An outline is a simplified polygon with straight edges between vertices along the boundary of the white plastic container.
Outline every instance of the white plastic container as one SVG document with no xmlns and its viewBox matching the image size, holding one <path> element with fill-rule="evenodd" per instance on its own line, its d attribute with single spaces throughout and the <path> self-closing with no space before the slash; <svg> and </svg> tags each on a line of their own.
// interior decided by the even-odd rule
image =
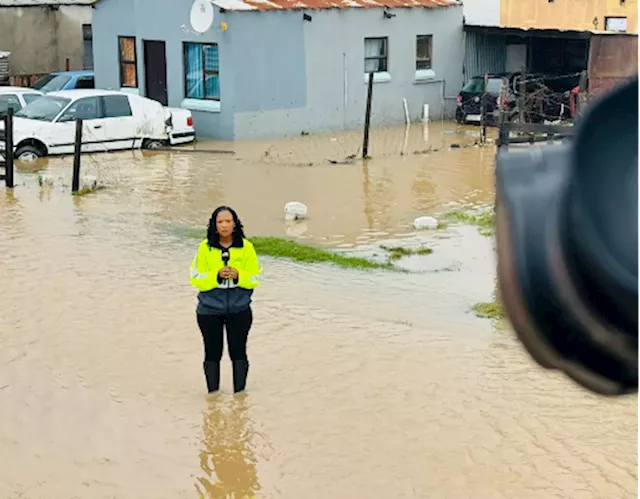
<svg viewBox="0 0 640 499">
<path fill-rule="evenodd" d="M 307 218 L 308 210 L 307 206 L 301 202 L 293 201 L 285 204 L 284 210 L 285 214 L 285 220 L 289 221 L 296 220 L 302 220 Z"/>
<path fill-rule="evenodd" d="M 438 221 L 435 218 L 427 216 L 422 216 L 424 217 L 419 217 L 414 220 L 414 229 L 421 230 L 425 229 L 432 230 L 437 229 L 438 225 Z"/>
</svg>

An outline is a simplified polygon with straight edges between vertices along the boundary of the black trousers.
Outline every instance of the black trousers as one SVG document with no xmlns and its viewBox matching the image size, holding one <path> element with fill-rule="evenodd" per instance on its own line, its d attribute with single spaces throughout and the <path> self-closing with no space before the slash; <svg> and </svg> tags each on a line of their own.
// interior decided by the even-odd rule
<svg viewBox="0 0 640 499">
<path fill-rule="evenodd" d="M 203 338 L 205 353 L 205 361 L 220 361 L 223 353 L 223 330 L 226 329 L 229 354 L 232 361 L 243 360 L 248 360 L 246 350 L 247 341 L 253 318 L 251 308 L 238 313 L 219 316 L 197 314 L 197 319 Z"/>
</svg>

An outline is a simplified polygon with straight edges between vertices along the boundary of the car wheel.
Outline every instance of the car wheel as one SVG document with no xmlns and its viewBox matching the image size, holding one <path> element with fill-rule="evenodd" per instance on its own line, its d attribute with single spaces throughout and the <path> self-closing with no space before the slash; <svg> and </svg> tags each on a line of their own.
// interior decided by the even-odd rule
<svg viewBox="0 0 640 499">
<path fill-rule="evenodd" d="M 34 146 L 30 145 L 25 145 L 17 149 L 14 155 L 14 159 L 21 162 L 29 163 L 34 162 L 38 159 L 44 156 L 43 152 L 38 148 Z"/>
<path fill-rule="evenodd" d="M 165 143 L 163 141 L 150 139 L 150 140 L 145 141 L 144 148 L 147 149 L 159 149 L 165 147 Z"/>
</svg>

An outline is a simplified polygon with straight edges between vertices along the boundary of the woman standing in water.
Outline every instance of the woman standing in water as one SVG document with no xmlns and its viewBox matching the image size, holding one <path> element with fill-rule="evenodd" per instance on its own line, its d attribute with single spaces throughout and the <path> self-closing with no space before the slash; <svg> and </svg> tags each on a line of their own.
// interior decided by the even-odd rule
<svg viewBox="0 0 640 499">
<path fill-rule="evenodd" d="M 248 336 L 252 323 L 251 297 L 254 289 L 258 286 L 261 271 L 254 247 L 245 237 L 242 224 L 234 210 L 226 206 L 221 206 L 214 211 L 209 222 L 206 240 L 202 241 L 191 265 L 190 283 L 198 290 L 197 321 L 203 337 L 205 353 L 204 370 L 209 393 L 219 390 L 220 372 L 220 365 L 223 349 L 223 329 L 226 328 L 229 354 L 232 361 L 234 392 L 244 391 L 249 367 L 246 349 Z"/>
</svg>

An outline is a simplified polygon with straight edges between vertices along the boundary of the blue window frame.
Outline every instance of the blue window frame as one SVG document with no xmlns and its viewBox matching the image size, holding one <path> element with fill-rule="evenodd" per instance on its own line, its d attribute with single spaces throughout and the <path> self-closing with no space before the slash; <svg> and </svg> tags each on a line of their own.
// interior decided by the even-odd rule
<svg viewBox="0 0 640 499">
<path fill-rule="evenodd" d="M 219 70 L 219 56 L 217 44 L 207 44 L 184 42 L 184 59 L 185 97 L 191 99 L 220 100 Z"/>
</svg>

